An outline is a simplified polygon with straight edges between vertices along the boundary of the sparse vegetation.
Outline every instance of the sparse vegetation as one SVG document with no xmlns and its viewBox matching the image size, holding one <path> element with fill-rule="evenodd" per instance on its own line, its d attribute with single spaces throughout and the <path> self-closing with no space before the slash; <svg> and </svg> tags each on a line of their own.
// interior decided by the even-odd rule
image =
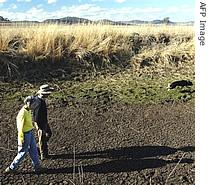
<svg viewBox="0 0 210 185">
<path fill-rule="evenodd" d="M 83 25 L 29 25 L 22 25 L 0 27 L 0 104 L 2 129 L 0 129 L 0 141 L 2 145 L 2 164 L 8 165 L 14 155 L 13 150 L 16 146 L 16 131 L 14 125 L 16 113 L 22 105 L 24 97 L 35 94 L 41 84 L 47 83 L 56 89 L 48 98 L 49 116 L 49 121 L 53 129 L 53 137 L 50 145 L 51 159 L 44 161 L 43 166 L 47 168 L 46 174 L 41 174 L 41 177 L 25 171 L 30 170 L 28 160 L 22 168 L 24 178 L 21 182 L 18 175 L 3 176 L 2 183 L 11 184 L 18 182 L 24 184 L 26 179 L 28 183 L 67 184 L 156 184 L 194 184 L 194 176 L 194 85 L 194 34 L 191 26 L 175 26 L 165 25 L 157 26 L 149 25 L 139 26 Z M 190 80 L 193 85 L 188 87 L 178 87 L 168 90 L 168 84 L 181 79 Z M 3 166 L 0 173 L 3 174 Z"/>
<path fill-rule="evenodd" d="M 55 67 L 54 71 L 49 70 L 42 73 L 42 67 L 36 70 L 29 67 L 29 69 L 35 71 L 30 73 L 30 78 L 36 78 L 36 75 L 40 74 L 39 79 L 45 78 L 45 74 L 51 75 L 51 79 L 55 80 L 54 76 L 63 80 L 70 75 L 75 72 L 79 74 L 72 78 L 77 85 L 73 85 L 65 94 L 71 93 L 81 99 L 85 94 L 94 98 L 94 93 L 97 93 L 96 87 L 99 87 L 104 91 L 111 93 L 113 97 L 125 101 L 137 102 L 148 101 L 163 101 L 170 98 L 170 93 L 164 93 L 168 83 L 174 79 L 185 78 L 194 81 L 194 37 L 192 27 L 188 26 L 170 26 L 166 25 L 158 26 L 125 26 L 95 25 L 91 24 L 89 25 L 46 25 L 17 26 L 2 27 L 0 31 L 0 55 L 4 56 L 0 60 L 3 64 L 7 64 L 6 68 L 12 73 L 12 69 L 16 66 L 14 72 L 18 70 L 18 64 L 22 59 L 36 62 L 48 62 L 55 61 L 57 66 L 60 61 L 76 61 L 70 66 L 71 70 L 70 74 L 65 67 Z M 112 75 L 108 75 L 100 71 L 116 65 L 124 71 L 123 73 L 120 69 L 120 74 Z M 76 71 L 75 63 L 81 64 L 86 66 L 82 73 Z M 90 73 L 92 77 L 86 77 L 87 82 L 84 83 L 84 72 Z M 176 92 L 172 98 L 179 99 L 183 95 Z M 14 59 L 17 55 L 27 56 L 27 59 L 21 58 Z M 90 86 L 93 91 L 85 91 L 86 86 Z M 112 71 L 116 71 L 114 66 Z M 153 90 L 149 90 L 151 85 Z M 9 58 L 9 54 L 13 56 Z"/>
<path fill-rule="evenodd" d="M 191 100 L 194 96 L 192 88 L 188 94 L 182 92 L 182 90 L 176 90 L 168 93 L 166 89 L 168 82 L 184 78 L 194 82 L 194 56 L 195 52 L 194 45 L 194 36 L 192 26 L 171 26 L 167 25 L 157 26 L 150 25 L 134 26 L 116 26 L 96 24 L 80 25 L 47 25 L 15 26 L 1 27 L 0 34 L 0 62 L 3 64 L 0 68 L 3 72 L 4 65 L 10 75 L 17 76 L 21 74 L 25 74 L 24 79 L 36 82 L 40 80 L 54 81 L 61 80 L 63 86 L 68 86 L 64 81 L 70 79 L 74 81 L 73 85 L 65 92 L 65 96 L 71 94 L 79 99 L 89 96 L 94 99 L 101 93 L 107 93 L 114 99 L 129 102 L 156 102 L 169 101 L 172 99 L 178 99 Z M 30 65 L 27 69 L 17 67 L 21 61 L 28 61 L 23 65 L 27 65 L 33 61 L 33 69 Z M 58 66 L 61 61 L 68 63 L 74 62 L 72 65 Z M 46 62 L 56 67 L 48 69 L 45 65 Z M 106 73 L 107 69 L 113 73 L 112 75 Z M 5 71 L 0 74 L 5 76 Z M 117 68 L 121 70 L 117 73 Z M 19 74 L 16 72 L 22 70 Z M 97 87 L 100 89 L 98 93 Z M 18 56 L 22 57 L 16 58 Z"/>
</svg>

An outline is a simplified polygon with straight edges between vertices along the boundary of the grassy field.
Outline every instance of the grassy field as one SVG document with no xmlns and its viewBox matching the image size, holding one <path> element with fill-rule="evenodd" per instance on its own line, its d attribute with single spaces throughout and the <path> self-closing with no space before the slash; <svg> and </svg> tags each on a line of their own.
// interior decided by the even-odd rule
<svg viewBox="0 0 210 185">
<path fill-rule="evenodd" d="M 41 55 L 46 56 L 50 55 L 52 57 L 62 57 L 66 53 L 70 53 L 76 50 L 78 56 L 82 56 L 83 52 L 91 52 L 98 53 L 102 52 L 105 56 L 118 50 L 122 49 L 129 52 L 129 40 L 133 33 L 137 33 L 144 39 L 152 36 L 158 40 L 161 34 L 166 34 L 175 40 L 172 44 L 180 43 L 181 39 L 178 38 L 193 38 L 193 28 L 190 26 L 169 26 L 165 25 L 161 26 L 150 25 L 134 26 L 122 26 L 100 25 L 34 25 L 28 26 L 20 25 L 14 26 L 2 26 L 0 30 L 0 51 L 7 51 L 12 49 L 18 51 L 16 52 L 27 54 L 25 55 L 39 56 Z"/>
<path fill-rule="evenodd" d="M 70 82 L 64 78 L 53 79 L 44 81 L 58 86 L 57 93 L 54 94 L 55 98 L 66 98 L 71 94 L 78 99 L 86 97 L 96 100 L 100 96 L 111 97 L 112 99 L 127 102 L 159 102 L 175 100 L 190 100 L 194 98 L 193 90 L 194 86 L 187 93 L 183 93 L 183 89 L 177 89 L 168 93 L 166 88 L 168 83 L 174 80 L 187 79 L 194 82 L 194 57 L 195 53 L 194 42 L 194 31 L 192 26 L 149 25 L 133 26 L 128 26 L 96 25 L 91 24 L 89 25 L 24 25 L 1 26 L 0 33 L 0 61 L 8 70 L 10 76 L 13 67 L 15 66 L 17 70 L 21 70 L 18 66 L 18 62 L 27 56 L 27 61 L 40 62 L 56 62 L 57 64 L 61 61 L 75 61 L 87 66 L 91 71 L 92 77 L 85 80 L 74 80 Z M 102 70 L 116 66 L 121 69 L 119 73 L 103 75 Z M 37 81 L 29 85 L 29 91 L 24 91 L 27 93 L 33 92 L 41 82 Z M 66 76 L 66 69 L 61 67 Z M 13 96 L 19 97 L 19 95 L 13 93 Z M 75 67 L 71 65 L 73 72 Z M 66 90 L 60 91 L 61 87 Z M 14 60 L 18 56 L 22 56 L 20 57 Z M 87 73 L 91 72 L 87 70 Z M 49 72 L 54 73 L 54 71 Z"/>
</svg>

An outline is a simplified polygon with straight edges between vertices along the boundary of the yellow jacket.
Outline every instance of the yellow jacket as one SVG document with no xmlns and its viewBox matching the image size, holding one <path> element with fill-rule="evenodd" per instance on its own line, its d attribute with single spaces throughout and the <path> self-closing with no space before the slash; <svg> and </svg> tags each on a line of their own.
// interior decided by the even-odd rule
<svg viewBox="0 0 210 185">
<path fill-rule="evenodd" d="M 18 145 L 22 145 L 24 140 L 24 132 L 27 132 L 33 129 L 34 127 L 32 123 L 32 116 L 31 109 L 30 111 L 26 105 L 22 107 L 18 114 L 16 118 L 17 123 L 18 137 Z"/>
</svg>

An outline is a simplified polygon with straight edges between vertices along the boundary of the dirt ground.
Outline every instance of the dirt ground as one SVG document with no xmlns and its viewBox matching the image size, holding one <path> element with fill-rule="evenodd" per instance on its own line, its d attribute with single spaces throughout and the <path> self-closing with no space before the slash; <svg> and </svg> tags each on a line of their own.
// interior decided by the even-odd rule
<svg viewBox="0 0 210 185">
<path fill-rule="evenodd" d="M 0 185 L 19 184 L 27 184 L 52 185 L 56 184 L 63 185 L 71 184 L 98 185 L 159 185 L 157 184 L 191 185 L 195 183 L 194 148 L 194 105 L 191 103 L 172 103 L 156 105 L 133 105 L 114 103 L 106 106 L 79 104 L 77 108 L 65 102 L 58 104 L 49 103 L 49 121 L 53 134 L 49 144 L 50 158 L 42 162 L 42 166 L 46 169 L 42 174 L 34 174 L 29 157 L 24 160 L 18 169 L 16 174 L 4 174 L 4 170 L 12 161 L 16 154 L 17 146 L 17 137 L 15 119 L 17 113 L 21 106 L 21 102 L 11 105 L 0 103 Z"/>
</svg>

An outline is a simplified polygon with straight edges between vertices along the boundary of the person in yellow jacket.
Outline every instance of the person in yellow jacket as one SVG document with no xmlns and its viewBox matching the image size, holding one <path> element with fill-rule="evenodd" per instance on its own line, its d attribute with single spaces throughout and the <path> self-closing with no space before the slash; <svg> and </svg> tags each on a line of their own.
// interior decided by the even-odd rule
<svg viewBox="0 0 210 185">
<path fill-rule="evenodd" d="M 16 117 L 18 134 L 18 152 L 12 163 L 10 165 L 5 171 L 7 173 L 13 172 L 18 166 L 24 158 L 28 152 L 32 162 L 32 164 L 34 168 L 35 172 L 39 172 L 41 168 L 40 169 L 40 165 L 36 143 L 35 138 L 32 131 L 34 127 L 32 123 L 32 111 L 38 106 L 37 103 L 36 98 L 33 96 L 28 96 L 24 101 L 25 104 L 21 109 Z"/>
</svg>

